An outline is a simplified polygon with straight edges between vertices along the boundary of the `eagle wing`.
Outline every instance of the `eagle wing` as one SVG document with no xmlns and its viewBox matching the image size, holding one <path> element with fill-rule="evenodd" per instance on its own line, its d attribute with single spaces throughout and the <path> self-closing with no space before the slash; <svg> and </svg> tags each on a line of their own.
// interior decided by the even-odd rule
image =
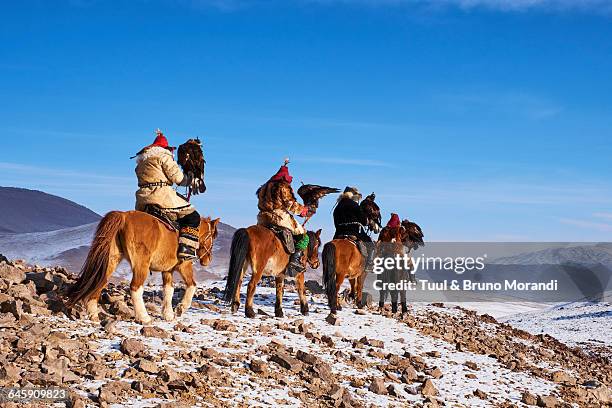
<svg viewBox="0 0 612 408">
<path fill-rule="evenodd" d="M 310 184 L 304 184 L 297 189 L 297 193 L 302 199 L 305 206 L 309 206 L 313 208 L 318 208 L 319 200 L 323 197 L 329 194 L 341 192 L 336 188 L 322 186 L 318 185 Z"/>
<path fill-rule="evenodd" d="M 192 173 L 194 177 L 192 184 L 189 188 L 190 194 L 196 194 L 203 193 L 205 189 L 204 184 L 204 172 L 205 162 L 201 142 L 199 139 L 191 139 L 179 146 L 177 154 L 178 163 L 182 168 L 185 173 Z"/>
</svg>

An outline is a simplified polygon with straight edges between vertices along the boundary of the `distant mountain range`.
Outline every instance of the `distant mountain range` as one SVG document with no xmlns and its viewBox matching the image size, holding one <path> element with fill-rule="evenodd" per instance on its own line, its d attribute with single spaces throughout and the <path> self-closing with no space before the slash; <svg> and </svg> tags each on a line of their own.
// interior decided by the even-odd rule
<svg viewBox="0 0 612 408">
<path fill-rule="evenodd" d="M 599 243 L 601 244 L 583 245 L 567 247 L 551 248 L 533 252 L 525 253 L 507 257 L 498 258 L 490 262 L 491 264 L 504 265 L 559 265 L 570 264 L 587 266 L 596 265 L 603 265 L 612 267 L 612 243 Z"/>
<path fill-rule="evenodd" d="M 100 215 L 85 207 L 63 198 L 39 191 L 10 187 L 0 187 L 0 233 L 22 233 L 51 231 L 83 225 L 99 221 Z"/>
<path fill-rule="evenodd" d="M 38 191 L 0 187 L 0 197 L 5 197 L 0 202 L 0 253 L 11 259 L 24 259 L 29 262 L 47 266 L 60 265 L 72 272 L 78 273 L 87 255 L 97 225 L 101 217 L 87 208 L 65 199 Z M 227 272 L 231 243 L 235 228 L 220 222 L 218 235 L 213 250 L 213 263 L 204 269 L 195 263 L 196 274 L 198 279 L 223 277 Z M 127 278 L 129 273 L 127 265 L 124 261 L 113 276 L 118 279 Z M 27 205 L 22 201 L 27 199 Z"/>
</svg>

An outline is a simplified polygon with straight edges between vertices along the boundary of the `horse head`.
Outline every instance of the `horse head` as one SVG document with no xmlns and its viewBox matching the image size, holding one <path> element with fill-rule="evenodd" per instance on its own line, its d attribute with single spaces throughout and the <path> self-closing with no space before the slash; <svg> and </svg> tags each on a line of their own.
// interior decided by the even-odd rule
<svg viewBox="0 0 612 408">
<path fill-rule="evenodd" d="M 309 242 L 307 250 L 307 261 L 311 268 L 316 269 L 320 266 L 319 255 L 319 248 L 321 244 L 320 236 L 322 231 L 320 228 L 317 232 L 309 231 L 307 233 L 309 237 Z"/>
<path fill-rule="evenodd" d="M 197 251 L 197 255 L 202 266 L 207 266 L 211 263 L 213 255 L 213 244 L 218 234 L 218 230 L 217 227 L 220 220 L 219 218 L 212 220 L 208 217 L 206 218 L 201 218 L 201 221 L 199 231 L 199 248 Z"/>
</svg>

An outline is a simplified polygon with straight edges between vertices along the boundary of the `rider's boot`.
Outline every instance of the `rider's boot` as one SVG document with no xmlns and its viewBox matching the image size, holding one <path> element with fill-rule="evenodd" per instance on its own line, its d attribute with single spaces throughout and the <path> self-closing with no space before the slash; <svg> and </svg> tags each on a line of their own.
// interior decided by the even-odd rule
<svg viewBox="0 0 612 408">
<path fill-rule="evenodd" d="M 190 227 L 181 227 L 179 234 L 178 259 L 182 261 L 192 260 L 197 258 L 197 250 L 199 246 L 199 232 L 198 228 Z"/>
<path fill-rule="evenodd" d="M 306 269 L 302 262 L 304 251 L 307 247 L 309 242 L 308 234 L 302 234 L 304 235 L 294 236 L 294 241 L 295 251 L 290 255 L 289 263 L 286 269 L 286 276 L 292 278 L 305 271 Z"/>
</svg>

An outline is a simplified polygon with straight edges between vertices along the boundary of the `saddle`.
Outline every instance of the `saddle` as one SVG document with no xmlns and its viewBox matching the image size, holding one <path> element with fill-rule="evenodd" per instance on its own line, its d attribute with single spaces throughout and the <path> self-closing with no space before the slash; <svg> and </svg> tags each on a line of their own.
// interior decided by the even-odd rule
<svg viewBox="0 0 612 408">
<path fill-rule="evenodd" d="M 169 230 L 174 231 L 180 231 L 180 224 L 175 220 L 176 216 L 169 211 L 165 210 L 156 204 L 147 204 L 144 209 L 144 212 L 155 217 L 165 225 Z"/>
<path fill-rule="evenodd" d="M 355 235 L 341 235 L 336 239 L 344 239 L 349 241 L 356 246 L 360 253 L 366 258 L 368 257 L 368 253 L 366 245 L 363 241 L 359 240 Z"/>
<path fill-rule="evenodd" d="M 270 224 L 265 226 L 267 228 L 271 230 L 277 237 L 282 243 L 285 250 L 288 254 L 293 254 L 295 251 L 294 241 L 292 232 L 289 229 Z"/>
</svg>

